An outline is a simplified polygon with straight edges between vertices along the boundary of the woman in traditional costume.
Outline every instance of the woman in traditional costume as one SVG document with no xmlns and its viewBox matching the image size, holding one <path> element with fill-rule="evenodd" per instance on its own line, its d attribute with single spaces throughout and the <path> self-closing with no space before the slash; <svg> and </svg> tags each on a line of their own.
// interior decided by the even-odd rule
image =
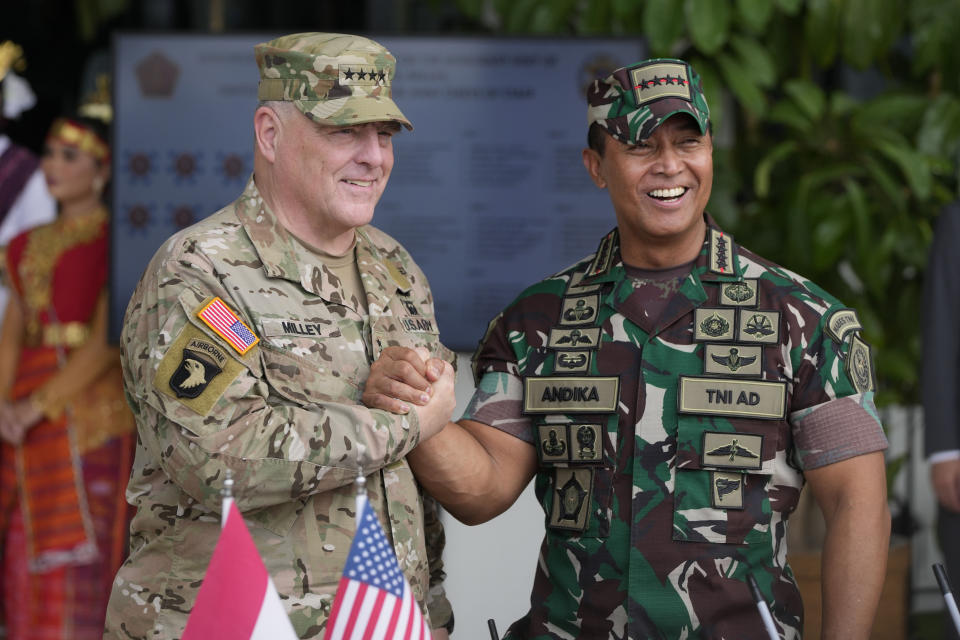
<svg viewBox="0 0 960 640">
<path fill-rule="evenodd" d="M 7 279 L 13 291 L 0 330 L 0 480 L 0 549 L 2 553 L 2 603 L 8 640 L 59 638 L 100 638 L 113 576 L 124 558 L 130 512 L 124 496 L 132 461 L 135 434 L 132 417 L 123 398 L 118 349 L 107 342 L 108 216 L 102 195 L 110 175 L 110 154 L 105 125 L 97 120 L 80 117 L 56 120 L 49 132 L 41 165 L 50 191 L 59 206 L 56 221 L 20 234 L 11 241 L 6 250 Z"/>
</svg>

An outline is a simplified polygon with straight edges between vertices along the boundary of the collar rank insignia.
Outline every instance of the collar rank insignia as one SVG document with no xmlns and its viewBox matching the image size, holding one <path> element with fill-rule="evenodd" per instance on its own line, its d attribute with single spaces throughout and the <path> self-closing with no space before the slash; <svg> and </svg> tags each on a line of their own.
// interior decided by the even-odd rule
<svg viewBox="0 0 960 640">
<path fill-rule="evenodd" d="M 734 253 L 732 237 L 716 229 L 711 228 L 709 231 L 710 242 L 709 243 L 709 268 L 711 272 L 726 275 L 731 275 L 734 273 L 733 264 L 733 255 Z"/>
<path fill-rule="evenodd" d="M 222 368 L 205 355 L 197 351 L 184 348 L 182 359 L 178 367 L 169 380 L 169 386 L 177 397 L 192 399 L 199 397 L 215 377 L 222 372 Z M 212 345 L 194 339 L 193 344 L 204 344 L 210 349 L 217 349 Z"/>
<path fill-rule="evenodd" d="M 215 297 L 196 314 L 201 320 L 240 354 L 244 355 L 260 340 L 239 317 L 219 297 Z"/>
<path fill-rule="evenodd" d="M 402 302 L 408 313 L 413 316 L 418 316 L 419 314 L 418 310 L 416 306 L 412 301 L 408 299 L 402 298 Z"/>
<path fill-rule="evenodd" d="M 745 481 L 744 474 L 724 472 L 712 472 L 711 477 L 711 484 L 712 504 L 713 508 L 730 509 L 743 509 L 743 493 Z"/>
</svg>

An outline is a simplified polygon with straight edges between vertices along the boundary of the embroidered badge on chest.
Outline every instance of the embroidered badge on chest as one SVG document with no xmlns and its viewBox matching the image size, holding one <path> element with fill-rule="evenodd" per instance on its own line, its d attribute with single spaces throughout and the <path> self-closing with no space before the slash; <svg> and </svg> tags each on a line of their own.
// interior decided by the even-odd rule
<svg viewBox="0 0 960 640">
<path fill-rule="evenodd" d="M 704 372 L 710 374 L 726 374 L 740 376 L 758 376 L 762 374 L 762 347 L 748 345 L 706 344 L 704 348 Z"/>
<path fill-rule="evenodd" d="M 733 340 L 736 315 L 736 310 L 731 308 L 697 308 L 694 315 L 694 341 L 724 341 Z"/>
<path fill-rule="evenodd" d="M 593 470 L 589 468 L 557 468 L 554 475 L 555 487 L 549 525 L 553 528 L 580 531 L 584 531 L 587 527 L 590 511 L 590 493 L 592 489 L 593 477 Z"/>
<path fill-rule="evenodd" d="M 737 339 L 742 342 L 748 342 L 769 344 L 779 342 L 780 311 L 759 311 L 741 310 L 739 328 Z"/>
<path fill-rule="evenodd" d="M 215 297 L 197 313 L 198 317 L 233 348 L 242 355 L 246 354 L 260 340 L 249 328 L 219 297 Z"/>
<path fill-rule="evenodd" d="M 757 304 L 757 279 L 747 279 L 747 280 L 720 285 L 720 293 L 719 304 L 727 306 L 736 306 L 751 307 Z"/>
<path fill-rule="evenodd" d="M 712 506 L 716 508 L 729 509 L 744 509 L 743 499 L 745 478 L 744 474 L 725 472 L 711 472 L 711 481 Z"/>
</svg>

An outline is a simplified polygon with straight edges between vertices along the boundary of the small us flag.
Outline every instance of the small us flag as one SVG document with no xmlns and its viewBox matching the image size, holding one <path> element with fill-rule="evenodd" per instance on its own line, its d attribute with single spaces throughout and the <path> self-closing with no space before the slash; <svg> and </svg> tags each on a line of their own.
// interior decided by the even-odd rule
<svg viewBox="0 0 960 640">
<path fill-rule="evenodd" d="M 336 594 L 326 629 L 325 640 L 358 640 L 363 639 L 386 640 L 430 640 L 431 634 L 410 587 L 401 571 L 392 547 L 366 498 L 357 498 L 362 504 L 358 510 L 358 526 Z"/>
<path fill-rule="evenodd" d="M 219 297 L 215 298 L 198 312 L 197 316 L 242 355 L 260 340 Z"/>
</svg>

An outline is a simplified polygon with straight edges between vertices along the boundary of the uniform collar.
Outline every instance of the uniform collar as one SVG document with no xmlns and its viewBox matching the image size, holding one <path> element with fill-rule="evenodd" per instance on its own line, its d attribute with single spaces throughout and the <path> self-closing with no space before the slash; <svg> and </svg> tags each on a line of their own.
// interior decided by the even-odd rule
<svg viewBox="0 0 960 640">
<path fill-rule="evenodd" d="M 708 213 L 704 213 L 706 232 L 701 250 L 695 261 L 692 271 L 700 280 L 713 282 L 742 280 L 743 275 L 736 244 L 732 235 L 725 233 Z M 583 277 L 582 284 L 594 284 L 617 281 L 624 275 L 624 265 L 621 254 L 618 228 L 614 227 L 601 241 Z"/>
<path fill-rule="evenodd" d="M 300 283 L 303 288 L 327 300 L 338 301 L 342 292 L 340 288 L 331 284 L 331 275 L 325 266 L 286 230 L 264 200 L 251 176 L 235 207 L 236 214 L 250 239 L 268 277 L 277 277 Z M 365 226 L 356 229 L 356 255 L 363 285 L 366 291 L 371 313 L 377 308 L 385 308 L 391 296 L 398 290 L 406 293 L 411 289 L 411 285 L 402 267 L 385 255 L 371 240 Z"/>
</svg>

